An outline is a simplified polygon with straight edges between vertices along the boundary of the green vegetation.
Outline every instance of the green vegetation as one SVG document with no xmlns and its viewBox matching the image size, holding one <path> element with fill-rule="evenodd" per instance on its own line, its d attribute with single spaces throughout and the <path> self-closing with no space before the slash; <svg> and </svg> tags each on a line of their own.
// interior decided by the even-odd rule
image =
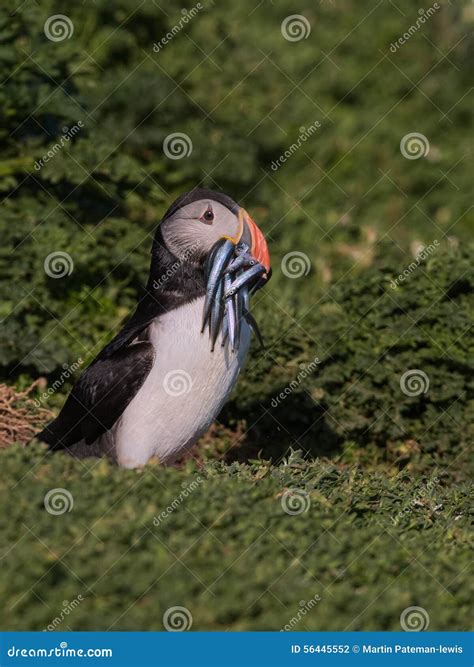
<svg viewBox="0 0 474 667">
<path fill-rule="evenodd" d="M 309 464 L 295 456 L 277 467 L 264 463 L 223 465 L 209 463 L 201 470 L 190 464 L 181 471 L 148 466 L 142 473 L 119 470 L 104 462 L 83 465 L 61 454 L 44 460 L 44 452 L 36 449 L 9 451 L 2 457 L 2 532 L 15 545 L 13 558 L 5 558 L 2 570 L 2 593 L 14 606 L 3 607 L 2 626 L 14 629 L 43 629 L 59 614 L 65 603 L 83 595 L 84 601 L 63 621 L 72 629 L 163 629 L 162 614 L 173 605 L 185 606 L 192 613 L 194 629 L 281 629 L 297 614 L 301 602 L 319 595 L 321 600 L 294 629 L 400 629 L 399 616 L 406 607 L 419 604 L 429 613 L 431 629 L 468 629 L 471 594 L 465 578 L 470 559 L 467 484 L 448 487 L 406 475 L 397 479 L 316 461 Z M 53 484 L 67 487 L 74 500 L 72 511 L 53 517 L 44 510 L 43 498 Z M 306 488 L 311 505 L 305 513 L 290 516 L 282 510 L 281 493 L 291 487 Z M 203 479 L 178 507 L 154 526 L 153 520 L 177 498 L 185 485 Z M 22 467 L 26 469 L 35 468 L 28 476 L 28 496 L 22 483 L 11 492 L 10 481 Z"/>
<path fill-rule="evenodd" d="M 161 629 L 163 612 L 177 604 L 189 608 L 195 629 L 281 629 L 297 614 L 302 602 L 321 597 L 294 629 L 400 629 L 400 612 L 412 605 L 422 606 L 430 616 L 430 629 L 468 629 L 472 584 L 469 575 L 469 486 L 474 416 L 472 367 L 473 259 L 469 194 L 472 169 L 467 157 L 466 135 L 470 122 L 468 32 L 474 16 L 468 2 L 445 4 L 394 54 L 389 47 L 416 22 L 419 9 L 407 0 L 369 5 L 350 0 L 314 4 L 295 10 L 294 3 L 208 3 L 158 52 L 152 48 L 183 16 L 174 3 L 118 1 L 72 2 L 64 9 L 75 27 L 71 38 L 55 42 L 46 38 L 43 24 L 59 7 L 48 0 L 0 12 L 1 130 L 0 367 L 3 381 L 21 391 L 40 377 L 33 399 L 54 386 L 41 408 L 59 409 L 71 385 L 63 368 L 82 369 L 116 331 L 133 306 L 146 278 L 153 231 L 167 205 L 181 192 L 198 184 L 222 189 L 244 204 L 268 237 L 275 277 L 255 300 L 255 312 L 268 346 L 263 354 L 255 347 L 230 403 L 190 457 L 171 470 L 151 464 L 142 471 L 124 471 L 100 460 L 75 461 L 63 454 L 51 456 L 38 444 L 1 449 L 2 477 L 0 483 L 2 552 L 0 628 L 43 629 L 79 594 L 85 598 L 62 622 L 60 629 Z M 312 27 L 308 38 L 292 43 L 281 36 L 282 20 L 300 10 Z M 176 161 L 165 156 L 162 142 L 174 131 L 188 134 L 194 148 L 188 157 Z M 426 157 L 409 161 L 400 152 L 400 140 L 412 131 L 424 134 L 430 147 Z M 44 496 L 53 488 L 67 489 L 74 501 L 71 511 L 56 516 L 45 511 Z M 72 271 L 59 280 L 48 275 L 43 264 L 52 252 L 69 253 Z M 283 511 L 288 489 L 301 489 L 306 511 L 292 516 Z M 271 167 L 317 120 L 321 124 L 276 171 Z M 302 276 L 290 278 L 288 253 L 305 253 Z M 200 482 L 168 513 L 168 508 L 197 478 Z M 415 259 L 423 245 L 431 249 L 422 261 Z"/>
</svg>

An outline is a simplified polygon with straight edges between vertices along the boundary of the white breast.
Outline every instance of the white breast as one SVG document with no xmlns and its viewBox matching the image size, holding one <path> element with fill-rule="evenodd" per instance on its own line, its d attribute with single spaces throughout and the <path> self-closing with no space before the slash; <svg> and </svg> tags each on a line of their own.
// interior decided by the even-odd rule
<svg viewBox="0 0 474 667">
<path fill-rule="evenodd" d="M 156 456 L 163 462 L 171 462 L 181 453 L 194 444 L 213 422 L 232 389 L 247 355 L 251 334 L 247 324 L 242 322 L 241 342 L 238 353 L 232 353 L 228 344 L 222 348 L 220 336 L 216 342 L 215 351 L 211 352 L 208 332 L 200 333 L 203 304 L 202 298 L 170 312 L 156 320 L 149 329 L 149 338 L 155 349 L 155 360 L 154 365 L 143 385 L 112 430 L 105 436 L 108 449 L 113 444 L 118 462 L 121 466 L 134 467 L 145 464 L 152 456 Z"/>
</svg>

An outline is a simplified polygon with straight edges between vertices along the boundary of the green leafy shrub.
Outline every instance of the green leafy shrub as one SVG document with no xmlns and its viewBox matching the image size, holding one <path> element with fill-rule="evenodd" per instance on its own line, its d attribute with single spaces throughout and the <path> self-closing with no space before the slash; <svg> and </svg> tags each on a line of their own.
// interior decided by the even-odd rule
<svg viewBox="0 0 474 667">
<path fill-rule="evenodd" d="M 47 457 L 41 447 L 11 448 L 2 454 L 0 530 L 13 549 L 4 559 L 0 574 L 2 601 L 0 627 L 18 630 L 43 630 L 59 616 L 66 603 L 83 596 L 83 601 L 58 625 L 58 630 L 163 630 L 163 615 L 170 606 L 185 606 L 193 616 L 193 630 L 280 630 L 296 615 L 302 602 L 319 595 L 321 599 L 301 620 L 294 630 L 400 630 L 400 613 L 409 606 L 420 605 L 429 613 L 431 630 L 468 629 L 472 586 L 469 576 L 469 490 L 467 484 L 447 485 L 433 478 L 390 477 L 384 474 L 366 475 L 360 470 L 320 461 L 307 462 L 295 454 L 277 467 L 263 463 L 222 465 L 209 463 L 198 471 L 191 463 L 184 470 L 162 469 L 150 465 L 143 471 L 125 471 L 91 460 L 79 462 L 63 454 Z M 305 511 L 290 516 L 283 510 L 284 494 L 293 488 L 304 489 Z M 54 487 L 63 487 L 70 495 L 60 515 L 45 510 L 45 496 Z M 193 491 L 170 512 L 166 509 L 199 477 Z M 11 482 L 28 471 L 26 479 L 12 488 Z"/>
<path fill-rule="evenodd" d="M 469 468 L 469 445 L 473 436 L 473 344 L 470 332 L 474 308 L 473 248 L 465 246 L 458 250 L 436 252 L 396 287 L 391 286 L 404 267 L 393 265 L 370 269 L 357 280 L 342 280 L 323 296 L 307 303 L 308 310 L 303 317 L 293 314 L 289 322 L 283 319 L 276 304 L 275 289 L 269 286 L 270 296 L 262 308 L 262 327 L 268 335 L 268 350 L 261 355 L 256 349 L 226 415 L 245 414 L 250 430 L 246 437 L 251 452 L 262 448 L 264 455 L 282 456 L 288 447 L 303 448 L 312 454 L 340 454 L 348 462 L 359 456 L 368 464 L 384 462 L 424 467 L 436 464 L 447 466 L 450 474 L 465 474 Z M 309 276 L 298 281 L 311 281 Z"/>
</svg>

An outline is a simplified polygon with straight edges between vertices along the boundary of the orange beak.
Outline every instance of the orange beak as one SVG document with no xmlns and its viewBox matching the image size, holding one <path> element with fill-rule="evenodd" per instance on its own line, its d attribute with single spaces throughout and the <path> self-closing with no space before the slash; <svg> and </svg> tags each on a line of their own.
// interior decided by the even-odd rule
<svg viewBox="0 0 474 667">
<path fill-rule="evenodd" d="M 239 212 L 239 221 L 241 220 L 246 226 L 250 235 L 250 248 L 251 254 L 266 268 L 266 274 L 262 277 L 268 277 L 270 269 L 270 256 L 267 244 L 262 232 L 250 216 L 245 209 L 241 208 Z M 241 225 L 243 231 L 244 224 Z"/>
</svg>

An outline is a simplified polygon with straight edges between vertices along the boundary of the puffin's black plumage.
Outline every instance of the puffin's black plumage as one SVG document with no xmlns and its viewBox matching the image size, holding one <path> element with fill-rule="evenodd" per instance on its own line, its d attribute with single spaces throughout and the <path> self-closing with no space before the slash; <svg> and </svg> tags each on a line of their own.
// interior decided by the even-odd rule
<svg viewBox="0 0 474 667">
<path fill-rule="evenodd" d="M 164 242 L 161 227 L 158 226 L 154 238 L 148 283 L 134 313 L 118 334 L 105 346 L 77 381 L 57 418 L 35 437 L 45 442 L 53 449 L 68 447 L 83 439 L 88 445 L 112 427 L 141 387 L 152 367 L 154 355 L 152 346 L 143 339 L 148 327 L 155 318 L 205 294 L 205 279 L 203 267 L 191 262 L 182 262 L 169 250 Z M 240 208 L 228 195 L 203 188 L 196 188 L 178 197 L 163 216 L 162 223 L 184 205 L 203 199 L 211 199 L 219 202 L 235 213 Z M 167 276 L 166 283 L 162 281 L 163 276 Z"/>
<path fill-rule="evenodd" d="M 153 346 L 147 342 L 138 342 L 128 346 L 124 346 L 110 358 L 96 358 L 75 384 L 59 416 L 40 433 L 36 437 L 50 445 L 52 449 L 59 449 L 70 446 L 83 439 L 90 444 L 112 427 L 138 391 L 151 369 L 154 361 Z"/>
</svg>

